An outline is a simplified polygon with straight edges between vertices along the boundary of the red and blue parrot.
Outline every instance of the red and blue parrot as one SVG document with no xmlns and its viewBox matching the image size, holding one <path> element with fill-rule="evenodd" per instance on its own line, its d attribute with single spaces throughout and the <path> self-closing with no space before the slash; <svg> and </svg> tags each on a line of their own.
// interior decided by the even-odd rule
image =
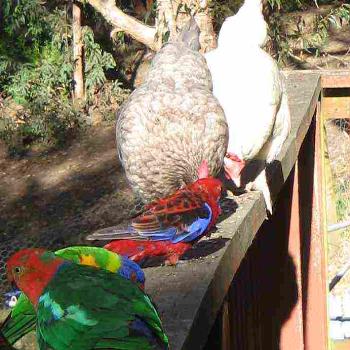
<svg viewBox="0 0 350 350">
<path fill-rule="evenodd" d="M 195 182 L 186 186 L 167 197 L 154 201 L 146 206 L 144 212 L 132 220 L 130 225 L 125 229 L 106 228 L 98 231 L 86 238 L 90 240 L 113 240 L 103 248 L 105 248 L 138 262 L 150 257 L 163 256 L 167 258 L 166 262 L 170 264 L 176 264 L 180 256 L 184 254 L 188 249 L 214 226 L 221 212 L 219 204 L 222 188 L 221 180 L 211 177 L 207 177 L 206 163 L 204 162 L 199 171 L 199 179 Z"/>
</svg>

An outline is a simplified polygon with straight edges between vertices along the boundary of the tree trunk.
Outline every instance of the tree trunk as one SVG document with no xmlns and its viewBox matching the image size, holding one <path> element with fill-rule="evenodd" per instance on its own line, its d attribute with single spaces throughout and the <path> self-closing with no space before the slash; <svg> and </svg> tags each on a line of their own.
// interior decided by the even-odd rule
<svg viewBox="0 0 350 350">
<path fill-rule="evenodd" d="M 72 23 L 73 39 L 73 48 L 74 70 L 73 74 L 74 86 L 74 100 L 80 100 L 84 99 L 84 74 L 83 51 L 83 44 L 81 24 L 81 9 L 79 5 L 73 3 L 72 10 L 72 15 L 73 19 Z"/>
<path fill-rule="evenodd" d="M 217 47 L 217 38 L 215 32 L 214 33 L 213 19 L 210 13 L 207 1 L 201 1 L 202 6 L 206 6 L 194 16 L 200 29 L 200 36 L 201 52 L 205 53 Z"/>
<path fill-rule="evenodd" d="M 131 36 L 138 41 L 142 43 L 153 50 L 157 51 L 159 48 L 155 42 L 155 38 L 156 30 L 155 28 L 144 24 L 136 19 L 126 14 L 116 6 L 114 0 L 86 0 L 92 6 L 114 27 L 115 27 L 114 31 L 123 31 Z M 77 0 L 83 3 L 85 0 Z"/>
<path fill-rule="evenodd" d="M 214 32 L 213 25 L 208 6 L 208 0 L 158 0 L 157 9 L 157 13 L 156 28 L 146 25 L 134 18 L 126 14 L 116 6 L 114 0 L 85 0 L 92 6 L 114 27 L 113 32 L 118 31 L 123 31 L 148 47 L 157 52 L 163 43 L 164 35 L 168 30 L 171 38 L 176 35 L 176 28 L 182 28 L 184 24 L 191 16 L 184 9 L 184 3 L 194 16 L 198 24 L 201 31 L 200 40 L 202 53 L 208 51 L 216 46 L 216 37 Z M 80 2 L 86 1 L 84 0 L 77 0 Z"/>
<path fill-rule="evenodd" d="M 173 0 L 157 0 L 157 11 L 156 28 L 157 32 L 156 37 L 158 47 L 161 47 L 166 33 L 169 32 L 169 39 L 176 37 L 176 25 L 175 16 L 176 10 L 173 6 Z"/>
</svg>

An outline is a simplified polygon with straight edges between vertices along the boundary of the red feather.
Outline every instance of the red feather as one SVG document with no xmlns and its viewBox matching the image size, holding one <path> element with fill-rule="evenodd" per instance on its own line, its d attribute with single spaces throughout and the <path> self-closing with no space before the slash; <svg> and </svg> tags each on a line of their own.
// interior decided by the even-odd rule
<svg viewBox="0 0 350 350">
<path fill-rule="evenodd" d="M 204 179 L 200 179 L 184 188 L 179 190 L 172 195 L 158 200 L 149 204 L 141 215 L 132 220 L 131 225 L 137 230 L 151 230 L 172 226 L 179 227 L 183 223 L 181 215 L 185 214 L 202 207 L 205 202 L 211 207 L 213 213 L 211 222 L 208 227 L 208 230 L 214 225 L 221 211 L 217 201 L 220 196 L 221 190 L 221 183 L 219 180 L 212 178 L 206 178 Z"/>
<path fill-rule="evenodd" d="M 166 263 L 173 265 L 175 265 L 181 256 L 188 250 L 192 247 L 192 243 L 184 243 L 182 242 L 174 244 L 174 243 L 167 241 L 145 241 L 123 240 L 117 240 L 111 242 L 104 246 L 104 248 L 111 251 L 127 257 L 136 262 L 139 262 L 149 257 L 162 256 L 166 256 Z"/>
<path fill-rule="evenodd" d="M 135 261 L 141 261 L 147 257 L 160 256 L 166 256 L 169 263 L 175 263 L 183 253 L 189 249 L 194 242 L 198 240 L 201 236 L 197 236 L 192 242 L 182 242 L 174 243 L 169 240 L 153 240 L 147 237 L 148 232 L 151 237 L 153 232 L 165 230 L 172 227 L 178 228 L 180 233 L 191 220 L 195 220 L 199 215 L 198 210 L 202 210 L 208 204 L 211 210 L 211 219 L 202 235 L 206 234 L 213 226 L 216 222 L 221 211 L 218 203 L 221 193 L 222 183 L 217 179 L 210 177 L 208 178 L 200 179 L 173 194 L 173 195 L 160 199 L 149 204 L 141 215 L 133 219 L 131 223 L 132 229 L 128 228 L 121 230 L 113 227 L 100 230 L 88 237 L 89 240 L 102 239 L 115 240 L 105 246 L 105 248 L 112 251 L 128 257 Z M 140 232 L 147 235 L 139 235 Z"/>
</svg>

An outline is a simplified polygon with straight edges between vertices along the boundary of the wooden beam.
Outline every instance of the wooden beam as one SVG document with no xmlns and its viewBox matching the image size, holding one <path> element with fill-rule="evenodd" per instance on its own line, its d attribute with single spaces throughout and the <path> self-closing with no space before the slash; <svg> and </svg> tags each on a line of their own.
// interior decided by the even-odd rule
<svg viewBox="0 0 350 350">
<path fill-rule="evenodd" d="M 322 77 L 322 87 L 325 88 L 343 88 L 350 87 L 350 73 L 349 69 L 344 71 L 321 71 Z"/>
<path fill-rule="evenodd" d="M 310 74 L 313 75 L 315 74 L 321 76 L 322 89 L 323 88 L 345 88 L 350 87 L 350 70 L 304 70 L 302 71 L 305 76 L 305 77 Z M 284 71 L 284 73 L 288 76 L 289 74 L 293 74 L 293 71 Z"/>
<path fill-rule="evenodd" d="M 322 112 L 324 116 L 325 119 L 350 119 L 350 93 L 349 96 L 324 96 L 322 104 Z"/>
<path fill-rule="evenodd" d="M 309 179 L 309 183 L 312 187 L 312 199 L 305 197 L 305 201 L 302 208 L 303 212 L 304 228 L 304 262 L 303 274 L 304 308 L 304 334 L 305 350 L 328 350 L 328 325 L 327 302 L 328 291 L 327 284 L 327 277 L 326 254 L 327 250 L 326 235 L 325 204 L 325 190 L 324 165 L 322 161 L 324 152 L 323 131 L 323 121 L 320 114 L 320 105 L 319 103 L 315 121 L 307 139 L 308 143 L 308 148 L 307 153 L 303 160 L 303 167 L 304 175 L 307 179 L 310 173 L 313 177 Z M 305 214 L 309 211 L 309 217 Z"/>
<path fill-rule="evenodd" d="M 231 333 L 230 316 L 230 312 L 229 303 L 227 299 L 225 299 L 222 308 L 222 319 L 221 321 L 222 329 L 221 350 L 231 350 Z"/>
<path fill-rule="evenodd" d="M 302 299 L 303 301 L 302 280 L 302 266 L 301 255 L 302 247 L 301 238 L 300 215 L 303 215 L 300 209 L 300 204 L 299 206 L 300 198 L 299 193 L 300 189 L 299 182 L 298 164 L 296 164 L 294 173 L 292 174 L 293 178 L 291 188 L 291 206 L 290 213 L 279 213 L 284 214 L 284 218 L 290 214 L 288 249 L 289 254 L 295 266 L 295 276 L 297 288 L 298 299 L 287 320 L 283 325 L 281 331 L 280 350 L 292 350 L 290 349 L 300 350 L 304 349 L 303 315 L 303 306 Z"/>
<path fill-rule="evenodd" d="M 203 246 L 214 252 L 202 258 L 189 261 L 176 267 L 158 267 L 145 269 L 146 279 L 146 289 L 157 304 L 166 330 L 169 337 L 172 350 L 190 350 L 201 349 L 205 344 L 235 275 L 251 244 L 266 216 L 266 209 L 262 195 L 256 192 L 252 192 L 234 198 L 237 207 L 234 213 L 219 223 L 217 232 L 212 234 L 212 241 L 202 240 Z M 304 139 L 309 129 L 321 89 L 319 74 L 305 75 L 302 71 L 289 74 L 287 81 L 287 89 L 292 119 L 292 131 L 272 169 L 271 175 L 273 184 L 278 184 L 274 190 L 274 194 L 279 192 L 294 166 Z M 272 299 L 266 291 L 266 303 L 275 303 L 278 299 Z M 270 237 L 272 241 L 278 236 L 275 231 L 270 231 Z M 201 253 L 200 243 L 193 253 Z M 269 335 L 261 330 L 261 334 L 268 340 Z M 260 268 L 267 273 L 262 262 Z M 284 223 L 284 219 L 278 218 L 278 222 Z M 268 246 L 267 258 L 270 254 L 270 246 Z M 288 272 L 292 267 L 288 259 L 289 268 Z M 270 266 L 279 267 L 278 263 Z M 278 249 L 274 254 L 280 254 Z M 279 307 L 275 304 L 273 310 Z M 255 297 L 259 298 L 260 292 Z M 219 248 L 215 249 L 215 243 Z"/>
</svg>

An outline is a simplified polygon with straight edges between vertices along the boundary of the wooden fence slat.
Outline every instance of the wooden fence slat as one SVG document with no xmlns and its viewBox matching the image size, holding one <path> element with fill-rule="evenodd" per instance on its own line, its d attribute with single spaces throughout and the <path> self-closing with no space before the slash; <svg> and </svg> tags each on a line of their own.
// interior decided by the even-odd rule
<svg viewBox="0 0 350 350">
<path fill-rule="evenodd" d="M 304 332 L 305 350 L 328 350 L 328 328 L 327 299 L 328 291 L 326 273 L 326 235 L 325 210 L 325 199 L 324 166 L 322 162 L 324 150 L 323 133 L 323 120 L 320 115 L 320 104 L 318 104 L 318 111 L 313 129 L 314 135 L 310 134 L 309 145 L 309 157 L 314 158 L 313 162 L 307 163 L 313 166 L 312 197 L 312 204 L 311 219 L 311 234 L 308 242 L 308 246 L 303 247 L 309 251 L 306 252 L 305 267 L 304 271 L 306 275 L 304 282 L 303 289 L 306 293 L 304 300 Z M 309 167 L 305 166 L 303 171 L 308 172 L 312 171 Z M 306 208 L 308 203 L 304 203 Z"/>
<path fill-rule="evenodd" d="M 230 312 L 229 303 L 226 298 L 223 303 L 222 312 L 222 338 L 221 342 L 222 346 L 221 345 L 221 350 L 231 350 L 231 333 L 230 316 Z"/>
<path fill-rule="evenodd" d="M 303 320 L 302 289 L 301 255 L 301 238 L 300 219 L 300 215 L 303 215 L 299 206 L 299 187 L 298 166 L 296 165 L 293 177 L 292 188 L 291 209 L 289 231 L 289 235 L 288 250 L 295 266 L 295 270 L 298 293 L 298 299 L 292 311 L 288 320 L 283 325 L 281 331 L 280 350 L 287 350 L 296 349 L 300 350 L 304 349 Z"/>
</svg>

